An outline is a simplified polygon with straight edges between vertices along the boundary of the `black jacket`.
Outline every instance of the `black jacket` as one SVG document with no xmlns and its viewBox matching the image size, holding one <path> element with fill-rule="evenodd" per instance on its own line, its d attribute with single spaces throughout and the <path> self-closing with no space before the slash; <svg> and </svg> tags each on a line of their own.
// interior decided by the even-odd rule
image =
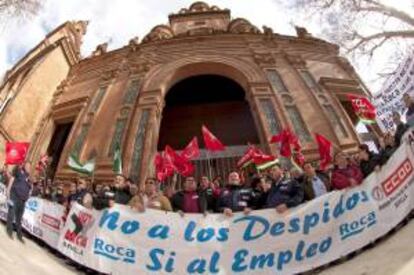
<svg viewBox="0 0 414 275">
<path fill-rule="evenodd" d="M 185 191 L 177 191 L 179 192 L 175 193 L 171 200 L 171 203 L 174 211 L 176 211 L 180 210 L 184 212 L 184 197 Z M 203 213 L 207 211 L 207 200 L 204 192 L 196 192 L 198 196 L 199 209 L 200 213 Z"/>
<path fill-rule="evenodd" d="M 269 191 L 267 192 L 265 192 L 261 190 L 254 189 L 253 191 L 252 208 L 253 209 L 261 209 L 265 208 Z"/>
<path fill-rule="evenodd" d="M 285 203 L 288 208 L 294 207 L 302 203 L 304 198 L 304 190 L 303 185 L 299 183 L 295 180 L 289 179 L 281 179 L 276 182 L 274 182 L 268 196 L 266 204 L 266 208 L 272 208 Z"/>
<path fill-rule="evenodd" d="M 128 189 L 114 189 L 114 195 L 115 193 L 114 199 L 115 203 L 126 205 L 127 205 L 132 197 Z"/>
<path fill-rule="evenodd" d="M 392 156 L 396 149 L 396 147 L 388 146 L 385 147 L 387 148 L 381 148 L 379 154 L 380 155 L 380 159 L 381 165 L 383 165 L 387 163 L 388 159 Z"/>
<path fill-rule="evenodd" d="M 397 125 L 395 134 L 394 135 L 395 147 L 399 148 L 398 147 L 400 146 L 402 137 L 407 130 L 408 130 L 409 126 L 406 124 L 401 122 L 401 123 Z"/>
<path fill-rule="evenodd" d="M 224 209 L 227 208 L 231 209 L 234 212 L 243 211 L 246 207 L 253 208 L 253 190 L 250 188 L 246 188 L 242 186 L 234 185 L 229 185 L 224 189 L 223 189 L 218 200 L 218 204 L 217 208 L 219 212 L 223 212 Z"/>
<path fill-rule="evenodd" d="M 208 188 L 203 190 L 201 189 L 199 190 L 199 194 L 200 193 L 205 197 L 207 204 L 207 210 L 214 212 L 216 212 L 217 200 L 217 199 L 214 195 L 213 189 L 212 188 Z"/>
<path fill-rule="evenodd" d="M 367 160 L 361 160 L 360 163 L 360 168 L 365 178 L 374 171 L 375 167 L 382 164 L 381 156 L 374 153 L 369 153 L 369 159 Z"/>
</svg>

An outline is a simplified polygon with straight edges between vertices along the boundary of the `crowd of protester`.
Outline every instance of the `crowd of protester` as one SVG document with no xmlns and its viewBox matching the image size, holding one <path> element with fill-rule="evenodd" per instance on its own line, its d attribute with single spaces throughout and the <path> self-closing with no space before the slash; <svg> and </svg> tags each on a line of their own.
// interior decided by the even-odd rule
<svg viewBox="0 0 414 275">
<path fill-rule="evenodd" d="M 396 128 L 394 135 L 387 133 L 379 139 L 377 146 L 379 152 L 375 153 L 365 144 L 360 145 L 358 153 L 351 155 L 341 151 L 335 154 L 333 164 L 330 168 L 323 171 L 317 169 L 315 163 L 306 163 L 301 169 L 295 168 L 288 170 L 280 164 L 276 164 L 265 171 L 253 174 L 248 177 L 238 171 L 231 172 L 227 177 L 227 181 L 223 181 L 221 177 L 217 177 L 213 180 L 204 175 L 197 179 L 191 176 L 184 179 L 181 185 L 177 185 L 177 177 L 169 184 L 159 182 L 154 178 L 148 178 L 143 184 L 139 184 L 123 175 L 116 175 L 113 182 L 94 184 L 87 178 L 80 178 L 73 182 L 50 181 L 52 180 L 34 182 L 32 186 L 31 195 L 45 199 L 65 206 L 69 210 L 72 203 L 76 202 L 88 208 L 94 208 L 99 210 L 111 207 L 115 204 L 127 205 L 135 211 L 143 212 L 147 209 L 178 212 L 181 216 L 187 213 L 222 213 L 227 216 L 231 216 L 236 212 L 243 212 L 248 215 L 252 210 L 274 208 L 278 213 L 282 213 L 291 208 L 321 196 L 331 191 L 354 187 L 359 185 L 372 173 L 381 169 L 401 143 L 402 136 L 409 128 L 408 124 L 403 123 L 399 114 L 394 112 L 393 118 Z M 7 182 L 13 176 L 5 166 L 0 174 L 2 182 Z M 407 104 L 414 107 L 414 103 L 408 100 Z"/>
</svg>

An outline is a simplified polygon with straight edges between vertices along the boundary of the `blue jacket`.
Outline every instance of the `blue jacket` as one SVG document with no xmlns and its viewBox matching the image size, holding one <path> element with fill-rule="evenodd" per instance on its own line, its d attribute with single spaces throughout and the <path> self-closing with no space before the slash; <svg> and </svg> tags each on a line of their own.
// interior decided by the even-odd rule
<svg viewBox="0 0 414 275">
<path fill-rule="evenodd" d="M 273 208 L 279 205 L 284 204 L 289 208 L 294 207 L 302 203 L 304 199 L 304 189 L 302 185 L 295 180 L 289 179 L 281 179 L 278 181 L 273 183 L 267 199 L 266 206 L 268 208 Z"/>
</svg>

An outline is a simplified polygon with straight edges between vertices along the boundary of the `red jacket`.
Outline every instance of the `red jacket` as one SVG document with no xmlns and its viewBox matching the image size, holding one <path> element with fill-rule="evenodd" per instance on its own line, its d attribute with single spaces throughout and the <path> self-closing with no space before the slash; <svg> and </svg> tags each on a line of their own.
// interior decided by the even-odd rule
<svg viewBox="0 0 414 275">
<path fill-rule="evenodd" d="M 339 190 L 347 188 L 351 186 L 350 180 L 351 178 L 355 180 L 356 181 L 358 185 L 362 183 L 363 179 L 363 174 L 359 168 L 359 167 L 352 164 L 351 164 L 346 167 L 347 168 L 341 169 L 337 167 L 333 170 L 332 177 L 331 181 L 333 189 L 335 189 Z"/>
</svg>

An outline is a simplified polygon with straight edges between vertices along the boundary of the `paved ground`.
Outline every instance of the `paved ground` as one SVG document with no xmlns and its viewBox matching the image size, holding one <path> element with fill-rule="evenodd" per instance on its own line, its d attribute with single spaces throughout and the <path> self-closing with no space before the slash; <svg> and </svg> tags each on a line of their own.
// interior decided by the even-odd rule
<svg viewBox="0 0 414 275">
<path fill-rule="evenodd" d="M 39 246 L 39 245 L 26 237 L 24 246 L 15 237 L 14 240 L 9 239 L 6 233 L 4 224 L 0 222 L 0 275 L 18 275 L 22 274 L 39 275 L 51 274 L 56 275 L 80 274 L 75 269 L 68 265 L 61 259 L 49 252 L 47 248 Z"/>
<path fill-rule="evenodd" d="M 348 261 L 342 264 L 330 268 L 319 274 L 324 275 L 407 275 L 414 275 L 414 220 L 411 220 L 411 222 L 389 237 L 375 246 L 374 248 L 367 250 Z"/>
<path fill-rule="evenodd" d="M 414 219 L 410 223 L 372 249 L 366 251 L 349 261 L 326 270 L 321 273 L 323 275 L 406 275 L 414 275 Z M 6 234 L 4 225 L 0 222 L 0 275 L 18 275 L 22 274 L 39 275 L 49 274 L 54 275 L 81 274 L 80 272 L 65 263 L 65 261 L 57 257 L 51 253 L 45 248 L 41 247 L 30 239 L 26 239 L 26 243 L 23 245 L 16 240 L 10 240 Z"/>
</svg>

